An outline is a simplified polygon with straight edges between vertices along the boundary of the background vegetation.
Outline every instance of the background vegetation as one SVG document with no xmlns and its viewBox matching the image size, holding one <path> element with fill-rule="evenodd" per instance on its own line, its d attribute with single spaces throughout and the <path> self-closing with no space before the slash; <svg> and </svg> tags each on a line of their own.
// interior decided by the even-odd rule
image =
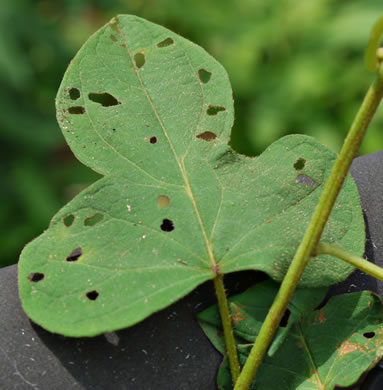
<svg viewBox="0 0 383 390">
<path fill-rule="evenodd" d="M 259 154 L 266 146 L 283 135 L 294 133 L 305 133 L 315 137 L 331 148 L 337 151 L 366 90 L 373 77 L 364 70 L 363 53 L 371 26 L 383 11 L 382 0 L 278 0 L 209 0 L 83 0 L 15 0 L 0 2 L 0 148 L 0 267 L 17 262 L 19 253 L 25 244 L 44 230 L 55 212 L 83 188 L 95 180 L 98 176 L 79 163 L 66 146 L 55 119 L 54 98 L 64 72 L 71 59 L 86 39 L 113 16 L 122 13 L 134 14 L 163 25 L 204 47 L 227 69 L 232 83 L 236 109 L 236 121 L 231 143 L 237 151 L 251 155 Z M 383 149 L 383 110 L 379 111 L 363 144 L 361 155 Z"/>
</svg>

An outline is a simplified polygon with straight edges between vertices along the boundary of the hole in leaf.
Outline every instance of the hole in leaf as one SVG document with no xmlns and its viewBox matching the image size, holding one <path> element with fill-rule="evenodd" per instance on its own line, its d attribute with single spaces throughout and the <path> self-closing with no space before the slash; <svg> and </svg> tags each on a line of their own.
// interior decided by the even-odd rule
<svg viewBox="0 0 383 390">
<path fill-rule="evenodd" d="M 197 138 L 202 139 L 209 142 L 217 138 L 216 134 L 212 132 L 208 131 L 204 131 L 206 132 L 200 133 L 201 134 L 197 135 Z"/>
<path fill-rule="evenodd" d="M 279 326 L 284 328 L 287 327 L 289 319 L 291 313 L 289 309 L 286 309 L 286 310 L 280 322 Z"/>
<path fill-rule="evenodd" d="M 170 232 L 174 230 L 174 225 L 173 221 L 172 221 L 168 219 L 163 219 L 161 226 L 160 225 L 161 229 L 162 230 L 166 232 Z"/>
<path fill-rule="evenodd" d="M 157 137 L 153 136 L 149 139 L 149 142 L 152 144 L 156 144 L 157 142 Z"/>
<path fill-rule="evenodd" d="M 207 114 L 210 115 L 217 115 L 219 112 L 227 110 L 224 108 L 226 107 L 220 106 L 209 105 L 208 109 L 207 110 Z"/>
<path fill-rule="evenodd" d="M 76 100 L 80 98 L 80 90 L 78 88 L 74 88 L 74 87 L 69 89 L 69 96 L 71 100 Z"/>
<path fill-rule="evenodd" d="M 63 218 L 63 222 L 66 227 L 70 227 L 73 223 L 75 218 L 73 214 L 69 214 L 69 215 Z"/>
<path fill-rule="evenodd" d="M 106 92 L 100 92 L 98 93 L 89 93 L 88 96 L 90 100 L 96 103 L 100 104 L 105 107 L 108 107 L 117 105 L 121 104 L 115 97 L 110 94 Z"/>
<path fill-rule="evenodd" d="M 80 257 L 82 254 L 82 248 L 75 248 L 66 259 L 66 261 L 71 262 L 77 261 Z"/>
<path fill-rule="evenodd" d="M 200 81 L 205 84 L 209 82 L 211 77 L 212 73 L 207 71 L 208 70 L 203 69 L 199 69 L 198 74 Z"/>
<path fill-rule="evenodd" d="M 34 282 L 38 282 L 44 279 L 45 275 L 45 274 L 37 272 L 33 272 L 29 274 L 28 279 L 29 281 Z"/>
<path fill-rule="evenodd" d="M 97 213 L 92 216 L 88 217 L 84 220 L 84 225 L 87 226 L 93 226 L 97 224 L 98 223 L 103 220 L 104 216 L 104 215 L 100 213 Z"/>
<path fill-rule="evenodd" d="M 363 335 L 364 337 L 370 339 L 374 337 L 375 337 L 375 332 L 365 332 Z"/>
<path fill-rule="evenodd" d="M 134 59 L 135 64 L 137 68 L 141 68 L 145 63 L 145 55 L 141 52 L 139 52 L 135 54 Z"/>
<path fill-rule="evenodd" d="M 110 36 L 110 37 L 112 41 L 117 42 L 118 41 L 116 37 L 116 35 L 115 37 L 112 33 Z"/>
<path fill-rule="evenodd" d="M 302 184 L 306 186 L 304 187 L 312 186 L 310 187 L 315 187 L 315 182 L 312 178 L 308 176 L 303 174 L 299 174 L 296 179 L 296 183 Z"/>
<path fill-rule="evenodd" d="M 68 112 L 71 114 L 78 115 L 84 114 L 85 112 L 85 108 L 82 106 L 73 106 L 68 108 Z"/>
<path fill-rule="evenodd" d="M 170 202 L 170 198 L 169 197 L 164 195 L 160 195 L 159 197 L 158 195 L 157 203 L 159 208 L 165 208 L 169 207 Z"/>
<path fill-rule="evenodd" d="M 304 168 L 306 160 L 302 158 L 299 158 L 294 164 L 294 168 L 297 170 L 302 170 Z"/>
<path fill-rule="evenodd" d="M 87 293 L 86 294 L 87 298 L 90 300 L 94 301 L 98 298 L 99 294 L 97 291 L 98 290 L 94 290 L 92 291 L 91 291 Z"/>
<path fill-rule="evenodd" d="M 171 38 L 170 37 L 166 38 L 166 39 L 162 41 L 157 44 L 157 47 L 162 48 L 167 47 L 173 44 L 174 42 L 175 41 Z"/>
</svg>

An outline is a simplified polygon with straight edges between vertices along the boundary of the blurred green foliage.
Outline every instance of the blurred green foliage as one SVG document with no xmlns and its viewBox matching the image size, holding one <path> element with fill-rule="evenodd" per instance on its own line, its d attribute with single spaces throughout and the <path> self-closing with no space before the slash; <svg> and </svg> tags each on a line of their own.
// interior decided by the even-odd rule
<svg viewBox="0 0 383 390">
<path fill-rule="evenodd" d="M 270 143 L 282 136 L 291 133 L 305 133 L 313 136 L 334 150 L 338 150 L 356 111 L 373 76 L 364 70 L 363 54 L 371 27 L 383 11 L 382 0 L 304 0 L 234 0 L 230 1 L 214 0 L 83 0 L 16 0 L 0 2 L 0 97 L 1 101 L 0 130 L 0 205 L 0 266 L 15 263 L 23 246 L 46 228 L 52 215 L 80 190 L 95 180 L 98 176 L 76 161 L 64 141 L 55 119 L 54 98 L 64 72 L 71 59 L 88 36 L 117 14 L 126 13 L 134 14 L 163 25 L 204 47 L 227 69 L 233 86 L 236 114 L 232 143 L 236 150 L 251 155 L 257 155 Z M 362 155 L 383 149 L 383 110 L 379 110 L 361 149 Z"/>
</svg>

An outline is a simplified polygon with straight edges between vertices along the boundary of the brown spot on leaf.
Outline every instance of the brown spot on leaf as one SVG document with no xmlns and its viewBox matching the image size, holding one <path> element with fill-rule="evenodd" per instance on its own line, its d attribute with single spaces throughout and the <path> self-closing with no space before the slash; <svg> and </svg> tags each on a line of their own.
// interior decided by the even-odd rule
<svg viewBox="0 0 383 390">
<path fill-rule="evenodd" d="M 182 259 L 177 259 L 177 262 L 182 263 L 180 264 L 187 265 L 188 264 L 187 261 L 186 261 Z"/>
<path fill-rule="evenodd" d="M 362 346 L 356 343 L 350 342 L 349 340 L 345 340 L 338 349 L 339 355 L 339 357 L 342 357 L 348 354 L 358 350 L 362 352 L 363 353 L 365 353 L 365 351 Z"/>
<path fill-rule="evenodd" d="M 319 315 L 319 322 L 322 323 L 326 321 L 327 319 L 323 311 L 324 310 L 320 310 Z"/>
<path fill-rule="evenodd" d="M 159 208 L 165 208 L 169 207 L 170 202 L 170 198 L 168 196 L 164 195 L 159 195 L 157 199 L 157 204 Z"/>
<path fill-rule="evenodd" d="M 230 305 L 231 312 L 231 316 L 233 324 L 235 324 L 239 322 L 245 320 L 248 315 L 248 314 L 241 311 L 241 309 L 245 309 L 247 307 L 244 305 L 240 306 L 233 302 L 231 302 Z"/>
</svg>

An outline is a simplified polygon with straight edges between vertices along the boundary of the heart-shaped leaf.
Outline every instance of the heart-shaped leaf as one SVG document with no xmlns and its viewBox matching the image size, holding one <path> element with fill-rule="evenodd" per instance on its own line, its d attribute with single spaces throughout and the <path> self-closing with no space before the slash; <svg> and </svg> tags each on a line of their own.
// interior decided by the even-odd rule
<svg viewBox="0 0 383 390">
<path fill-rule="evenodd" d="M 383 356 L 383 307 L 380 299 L 375 293 L 365 292 L 348 294 L 331 298 L 327 305 L 320 310 L 309 312 L 291 327 L 285 340 L 272 357 L 266 356 L 253 383 L 251 389 L 264 390 L 294 390 L 298 389 L 307 390 L 331 390 L 338 386 L 349 386 L 355 383 L 365 370 L 372 369 Z M 232 390 L 232 381 L 228 361 L 225 359 L 219 371 L 217 380 L 219 389 L 224 390 Z M 258 318 L 254 318 L 250 309 L 244 319 L 242 326 L 247 326 L 248 331 L 255 337 L 258 333 Z M 247 342 L 238 343 L 239 357 L 241 364 L 245 364 L 252 345 Z M 217 349 L 221 351 L 221 337 L 217 336 L 217 328 L 214 333 L 212 328 L 207 334 Z M 257 301 L 261 298 L 259 291 L 253 290 L 253 300 Z M 240 294 L 237 298 L 242 299 Z"/>
<path fill-rule="evenodd" d="M 57 96 L 57 118 L 69 145 L 79 160 L 104 176 L 65 206 L 53 219 L 48 230 L 24 249 L 19 264 L 19 287 L 24 310 L 36 322 L 51 331 L 73 336 L 89 336 L 130 326 L 179 299 L 203 282 L 214 278 L 217 274 L 249 269 L 263 270 L 276 280 L 282 279 L 308 223 L 335 155 L 313 139 L 305 136 L 289 136 L 273 144 L 258 159 L 237 155 L 228 145 L 233 118 L 233 103 L 229 80 L 223 68 L 201 48 L 162 27 L 133 16 L 119 16 L 93 35 L 74 58 L 65 75 Z M 364 227 L 356 186 L 348 177 L 323 236 L 326 241 L 335 242 L 359 255 L 364 251 Z M 344 279 L 353 268 L 326 255 L 312 260 L 302 278 L 301 285 L 322 286 Z"/>
</svg>

